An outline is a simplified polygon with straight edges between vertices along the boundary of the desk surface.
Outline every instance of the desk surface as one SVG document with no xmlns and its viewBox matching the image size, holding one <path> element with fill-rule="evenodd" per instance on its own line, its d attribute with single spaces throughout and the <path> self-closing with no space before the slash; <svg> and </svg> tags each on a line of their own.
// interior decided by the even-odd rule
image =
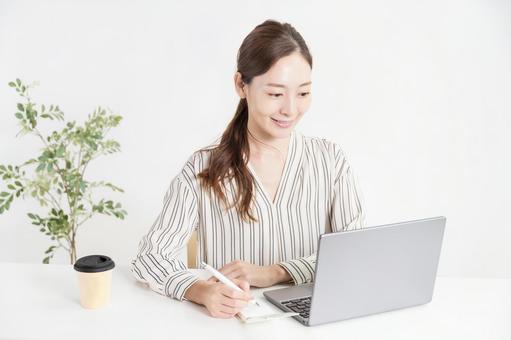
<svg viewBox="0 0 511 340">
<path fill-rule="evenodd" d="M 180 302 L 150 291 L 146 286 L 135 281 L 127 267 L 117 266 L 113 273 L 111 302 L 109 306 L 96 310 L 87 310 L 80 307 L 76 274 L 70 265 L 55 265 L 0 263 L 0 339 L 151 339 L 155 338 L 188 339 L 258 339 L 372 339 L 511 339 L 511 280 L 505 279 L 461 278 L 437 278 L 433 301 L 425 305 L 313 327 L 305 327 L 293 319 L 283 319 L 254 324 L 243 324 L 237 319 L 218 319 L 208 316 L 204 308 L 190 302 Z M 254 296 L 261 296 L 262 289 L 252 291 Z"/>
</svg>

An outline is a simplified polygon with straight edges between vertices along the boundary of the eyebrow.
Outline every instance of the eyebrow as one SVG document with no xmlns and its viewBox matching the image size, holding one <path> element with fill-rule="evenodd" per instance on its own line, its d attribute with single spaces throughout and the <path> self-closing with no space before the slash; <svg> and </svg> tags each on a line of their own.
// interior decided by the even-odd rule
<svg viewBox="0 0 511 340">
<path fill-rule="evenodd" d="M 268 83 L 264 85 L 268 86 L 277 87 L 283 88 L 286 88 L 286 86 L 282 84 L 272 83 Z M 306 82 L 298 86 L 301 87 L 306 85 L 310 85 L 312 82 L 310 81 L 308 82 Z"/>
</svg>

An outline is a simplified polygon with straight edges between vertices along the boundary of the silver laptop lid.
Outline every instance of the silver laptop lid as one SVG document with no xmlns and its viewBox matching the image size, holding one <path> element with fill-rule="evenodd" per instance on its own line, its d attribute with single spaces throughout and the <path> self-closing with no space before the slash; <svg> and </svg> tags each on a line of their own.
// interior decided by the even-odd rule
<svg viewBox="0 0 511 340">
<path fill-rule="evenodd" d="M 441 216 L 425 219 L 384 225 L 350 231 L 324 234 L 320 238 L 315 274 L 315 282 L 312 296 L 309 325 L 314 325 L 397 309 L 426 303 L 431 301 L 437 271 L 446 218 Z"/>
</svg>

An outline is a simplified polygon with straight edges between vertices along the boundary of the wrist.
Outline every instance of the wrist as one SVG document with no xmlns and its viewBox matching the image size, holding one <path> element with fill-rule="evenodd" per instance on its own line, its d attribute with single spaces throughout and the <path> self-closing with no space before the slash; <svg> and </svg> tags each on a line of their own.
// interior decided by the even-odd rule
<svg viewBox="0 0 511 340">
<path fill-rule="evenodd" d="M 271 271 L 271 276 L 270 274 L 272 285 L 277 284 L 283 282 L 289 281 L 291 278 L 288 272 L 281 266 L 277 264 L 274 264 L 269 267 Z"/>
<path fill-rule="evenodd" d="M 188 300 L 194 302 L 198 304 L 203 304 L 203 294 L 207 285 L 209 284 L 207 281 L 203 280 L 198 280 L 186 290 L 184 297 Z"/>
</svg>

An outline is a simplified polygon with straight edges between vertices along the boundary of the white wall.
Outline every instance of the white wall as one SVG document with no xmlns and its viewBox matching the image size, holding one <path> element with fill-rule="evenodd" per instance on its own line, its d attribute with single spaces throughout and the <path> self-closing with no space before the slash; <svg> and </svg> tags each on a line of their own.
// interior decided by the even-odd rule
<svg viewBox="0 0 511 340">
<path fill-rule="evenodd" d="M 508 214 L 511 165 L 509 154 L 511 118 L 511 7 L 508 1 L 359 1 L 322 3 L 312 6 L 310 1 L 219 2 L 115 1 L 0 1 L 0 163 L 19 163 L 35 155 L 40 144 L 30 137 L 16 138 L 17 127 L 14 115 L 17 96 L 6 84 L 17 76 L 26 81 L 39 80 L 41 85 L 32 93 L 35 100 L 59 104 L 69 118 L 81 121 L 98 105 L 108 106 L 125 117 L 113 136 L 121 142 L 123 152 L 100 160 L 90 166 L 89 179 L 111 181 L 126 189 L 125 195 L 109 195 L 123 202 L 129 214 L 125 221 L 96 216 L 79 233 L 79 256 L 97 252 L 111 255 L 118 264 L 127 264 L 136 251 L 138 242 L 158 215 L 166 187 L 193 151 L 218 137 L 232 116 L 238 100 L 233 88 L 236 53 L 243 39 L 254 26 L 269 18 L 290 22 L 302 33 L 314 56 L 312 107 L 297 128 L 305 134 L 329 138 L 340 143 L 348 154 L 361 184 L 370 225 L 441 215 L 448 217 L 439 275 L 511 277 L 511 231 Z M 51 241 L 29 223 L 25 213 L 39 209 L 32 201 L 19 201 L 6 214 L 0 215 L 0 261 L 40 262 Z M 60 264 L 69 261 L 62 251 L 53 261 Z"/>
</svg>

